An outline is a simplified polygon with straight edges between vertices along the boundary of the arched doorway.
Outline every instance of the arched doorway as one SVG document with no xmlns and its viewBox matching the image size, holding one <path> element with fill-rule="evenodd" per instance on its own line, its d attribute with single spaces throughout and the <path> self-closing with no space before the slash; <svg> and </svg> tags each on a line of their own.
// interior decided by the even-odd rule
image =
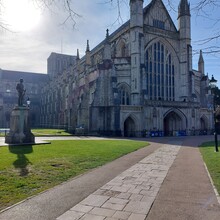
<svg viewBox="0 0 220 220">
<path fill-rule="evenodd" d="M 182 131 L 186 130 L 186 124 L 184 118 L 181 117 L 177 112 L 173 111 L 170 111 L 164 118 L 164 135 L 166 136 L 170 136 L 177 135 L 177 131 L 179 136 L 179 132 L 184 132 Z"/>
<path fill-rule="evenodd" d="M 127 137 L 134 137 L 135 135 L 135 124 L 134 120 L 130 117 L 129 117 L 125 120 L 124 125 L 124 136 Z"/>
<path fill-rule="evenodd" d="M 203 130 L 207 129 L 206 121 L 204 117 L 200 118 L 200 126 L 201 130 Z"/>
<path fill-rule="evenodd" d="M 208 122 L 206 121 L 208 121 L 206 117 L 204 116 L 203 115 L 200 119 L 200 129 L 199 133 L 202 135 L 207 134 Z"/>
</svg>

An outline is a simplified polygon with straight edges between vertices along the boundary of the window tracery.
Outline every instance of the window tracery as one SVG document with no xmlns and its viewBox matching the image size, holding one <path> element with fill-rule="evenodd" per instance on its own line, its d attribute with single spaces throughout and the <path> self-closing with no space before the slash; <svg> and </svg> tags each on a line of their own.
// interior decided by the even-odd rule
<svg viewBox="0 0 220 220">
<path fill-rule="evenodd" d="M 120 103 L 120 105 L 130 105 L 130 91 L 128 87 L 129 86 L 123 85 L 122 85 L 118 88 Z"/>
<path fill-rule="evenodd" d="M 162 100 L 173 101 L 175 98 L 175 90 L 174 86 L 175 78 L 175 69 L 173 57 L 168 48 L 162 43 L 158 41 L 154 43 L 147 49 L 146 54 L 146 84 L 147 89 L 146 93 L 148 96 L 150 100 Z"/>
</svg>

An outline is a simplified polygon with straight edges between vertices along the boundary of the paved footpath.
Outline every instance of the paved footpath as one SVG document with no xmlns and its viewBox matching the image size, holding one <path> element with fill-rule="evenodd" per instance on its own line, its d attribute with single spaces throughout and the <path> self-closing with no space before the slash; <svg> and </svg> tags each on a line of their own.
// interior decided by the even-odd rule
<svg viewBox="0 0 220 220">
<path fill-rule="evenodd" d="M 103 186 L 64 214 L 57 218 L 57 220 L 76 220 L 80 219 L 85 220 L 107 220 L 114 219 L 143 220 L 146 218 L 149 211 L 167 174 L 167 173 L 178 153 L 180 146 L 178 145 L 168 145 L 163 146 L 150 155 L 139 162 Z"/>
<path fill-rule="evenodd" d="M 151 220 L 220 220 L 220 205 L 218 202 L 200 153 L 197 146 L 202 142 L 214 139 L 210 136 L 201 136 L 199 137 L 167 138 L 158 138 L 150 139 L 151 146 L 144 148 L 118 159 L 117 160 L 58 186 L 39 195 L 25 201 L 5 211 L 0 213 L 0 220 L 24 220 L 28 219 L 35 220 L 87 220 L 97 220 L 101 219 L 110 220 L 140 220 L 144 219 Z"/>
<path fill-rule="evenodd" d="M 214 141 L 214 136 L 199 136 L 197 137 L 190 137 L 183 140 L 182 146 L 160 189 L 160 190 L 148 215 L 147 220 L 220 220 L 220 200 L 218 201 L 212 185 L 211 183 L 201 155 L 197 146 L 206 141 Z M 213 151 L 214 153 L 214 146 Z"/>
</svg>

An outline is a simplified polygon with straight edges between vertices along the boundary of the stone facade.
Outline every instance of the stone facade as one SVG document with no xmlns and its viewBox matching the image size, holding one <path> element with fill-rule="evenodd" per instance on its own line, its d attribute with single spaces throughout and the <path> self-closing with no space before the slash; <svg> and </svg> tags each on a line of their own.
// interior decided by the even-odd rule
<svg viewBox="0 0 220 220">
<path fill-rule="evenodd" d="M 143 9 L 143 0 L 130 0 L 130 20 L 109 36 L 108 29 L 106 38 L 92 50 L 89 49 L 89 41 L 87 45 L 85 56 L 80 59 L 77 50 L 76 64 L 72 65 L 61 74 L 55 76 L 43 90 L 43 94 L 41 98 L 41 124 L 47 126 L 63 127 L 76 133 L 109 135 L 140 136 L 148 134 L 155 135 L 180 135 L 204 133 L 213 129 L 213 116 L 211 96 L 208 88 L 209 80 L 204 73 L 204 62 L 201 51 L 197 70 L 192 70 L 192 50 L 191 41 L 190 8 L 188 0 L 181 0 L 178 9 L 178 28 L 176 28 L 169 14 L 161 0 L 152 0 L 150 4 Z"/>
</svg>

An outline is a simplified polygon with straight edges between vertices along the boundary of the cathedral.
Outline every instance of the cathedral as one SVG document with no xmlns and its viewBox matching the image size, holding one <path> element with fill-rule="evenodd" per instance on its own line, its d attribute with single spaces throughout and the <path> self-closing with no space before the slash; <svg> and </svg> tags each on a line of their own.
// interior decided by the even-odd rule
<svg viewBox="0 0 220 220">
<path fill-rule="evenodd" d="M 204 61 L 201 51 L 198 63 L 198 70 L 192 69 L 191 23 L 190 6 L 187 0 L 181 0 L 178 9 L 178 27 L 175 26 L 162 0 L 153 0 L 143 9 L 143 0 L 130 0 L 130 19 L 112 34 L 107 30 L 105 39 L 91 51 L 88 40 L 85 56 L 80 59 L 78 50 L 75 64 L 64 70 L 62 74 L 54 75 L 48 85 L 44 89 L 41 101 L 41 123 L 46 125 L 57 125 L 64 126 L 75 133 L 82 134 L 132 136 L 141 136 L 188 135 L 205 133 L 213 129 L 213 115 L 209 87 L 209 80 L 204 71 Z"/>
<path fill-rule="evenodd" d="M 87 41 L 85 56 L 80 59 L 78 50 L 73 62 L 62 71 L 48 71 L 48 78 L 47 85 L 42 87 L 40 96 L 39 126 L 44 127 L 64 128 L 73 133 L 80 135 L 104 135 L 133 137 L 154 136 L 174 136 L 208 134 L 213 128 L 213 117 L 212 98 L 209 88 L 209 78 L 205 74 L 202 50 L 198 62 L 198 70 L 193 70 L 192 65 L 191 24 L 190 6 L 187 0 L 180 0 L 178 11 L 178 28 L 173 22 L 162 0 L 152 0 L 144 9 L 142 0 L 130 0 L 130 19 L 114 32 L 110 34 L 107 29 L 105 39 L 90 51 L 89 41 Z"/>
</svg>

